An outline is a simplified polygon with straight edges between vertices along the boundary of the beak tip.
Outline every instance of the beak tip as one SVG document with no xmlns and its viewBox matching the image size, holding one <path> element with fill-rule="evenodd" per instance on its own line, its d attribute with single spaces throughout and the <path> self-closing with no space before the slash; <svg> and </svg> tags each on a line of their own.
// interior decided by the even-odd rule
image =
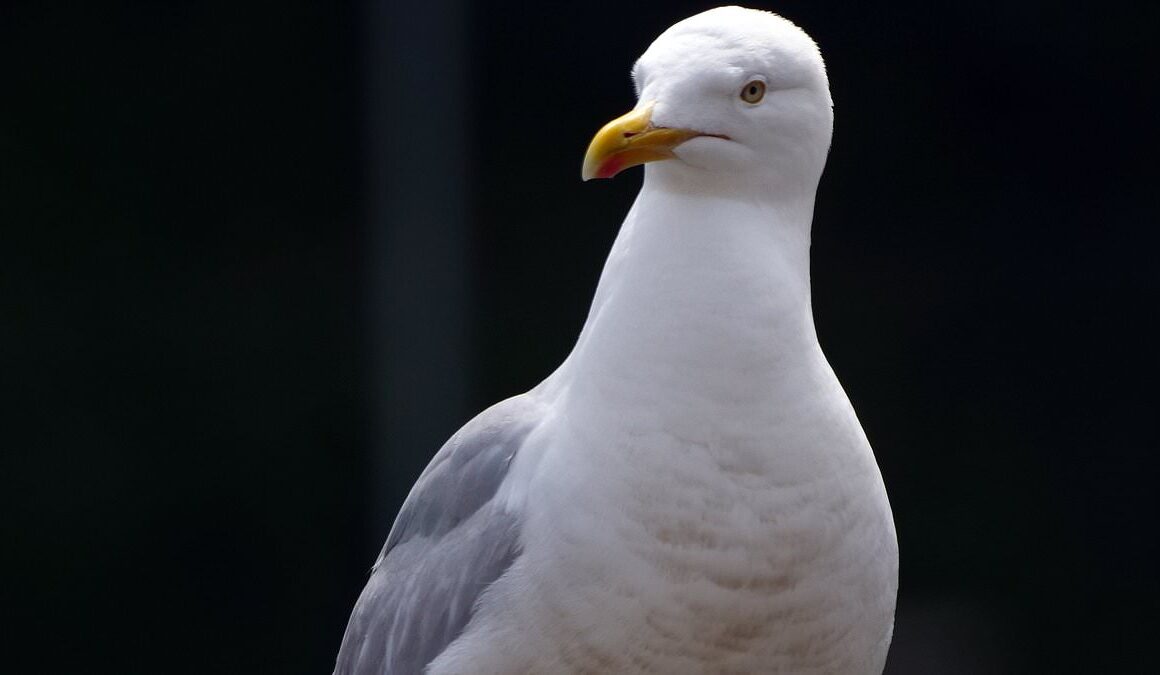
<svg viewBox="0 0 1160 675">
<path fill-rule="evenodd" d="M 581 175 L 582 181 L 587 182 L 594 179 L 610 179 L 614 177 L 627 167 L 621 159 L 614 154 L 613 156 L 604 158 L 598 162 L 585 162 Z"/>
</svg>

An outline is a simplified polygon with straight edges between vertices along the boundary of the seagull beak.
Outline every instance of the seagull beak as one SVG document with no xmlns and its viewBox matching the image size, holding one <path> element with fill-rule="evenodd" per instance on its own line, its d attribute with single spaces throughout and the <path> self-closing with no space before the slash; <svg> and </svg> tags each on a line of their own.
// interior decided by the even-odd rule
<svg viewBox="0 0 1160 675">
<path fill-rule="evenodd" d="M 693 137 L 706 135 L 696 131 L 653 126 L 650 120 L 654 104 L 650 103 L 612 121 L 599 130 L 590 143 L 583 162 L 582 179 L 586 181 L 595 178 L 611 178 L 624 169 L 649 162 L 674 158 L 673 149 Z"/>
</svg>

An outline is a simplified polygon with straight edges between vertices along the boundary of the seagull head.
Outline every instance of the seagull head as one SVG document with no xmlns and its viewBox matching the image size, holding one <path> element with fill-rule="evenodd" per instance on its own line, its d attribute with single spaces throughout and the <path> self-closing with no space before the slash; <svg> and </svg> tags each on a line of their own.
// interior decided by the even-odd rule
<svg viewBox="0 0 1160 675">
<path fill-rule="evenodd" d="M 832 102 L 823 60 L 813 39 L 791 22 L 773 13 L 737 7 L 722 7 L 698 14 L 673 25 L 656 39 L 635 64 L 632 73 L 639 102 L 631 112 L 608 123 L 594 136 L 584 159 L 582 179 L 610 178 L 630 166 L 652 162 L 651 171 L 704 184 L 752 185 L 760 189 L 808 189 L 812 194 L 824 166 L 832 133 Z"/>
</svg>

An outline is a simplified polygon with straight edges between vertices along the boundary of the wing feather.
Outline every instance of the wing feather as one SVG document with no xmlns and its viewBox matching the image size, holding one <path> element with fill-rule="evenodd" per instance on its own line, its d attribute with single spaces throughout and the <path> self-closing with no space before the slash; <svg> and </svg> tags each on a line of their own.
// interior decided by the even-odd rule
<svg viewBox="0 0 1160 675">
<path fill-rule="evenodd" d="M 349 620 L 336 663 L 335 675 L 369 675 L 419 673 L 461 634 L 473 614 L 480 594 L 509 568 L 519 553 L 519 516 L 496 503 L 495 496 L 515 456 L 530 431 L 540 422 L 540 410 L 525 394 L 494 405 L 469 422 L 443 446 L 416 483 L 401 510 Z"/>
</svg>

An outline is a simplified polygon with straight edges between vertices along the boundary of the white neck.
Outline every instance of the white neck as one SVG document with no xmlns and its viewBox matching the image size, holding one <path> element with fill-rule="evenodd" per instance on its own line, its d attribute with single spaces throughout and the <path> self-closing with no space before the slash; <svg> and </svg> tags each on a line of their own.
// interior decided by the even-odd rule
<svg viewBox="0 0 1160 675">
<path fill-rule="evenodd" d="M 643 402 L 664 417 L 656 422 L 671 425 L 677 418 L 693 425 L 698 418 L 718 415 L 724 410 L 746 415 L 735 403 L 769 407 L 792 397 L 801 378 L 816 378 L 819 364 L 828 372 L 817 342 L 810 303 L 809 250 L 814 189 L 799 191 L 792 198 L 751 191 L 746 195 L 699 191 L 674 172 L 654 171 L 649 167 L 640 193 L 617 238 L 601 278 L 589 316 L 577 344 L 561 371 L 571 372 L 570 394 L 579 406 L 604 417 Z"/>
</svg>

